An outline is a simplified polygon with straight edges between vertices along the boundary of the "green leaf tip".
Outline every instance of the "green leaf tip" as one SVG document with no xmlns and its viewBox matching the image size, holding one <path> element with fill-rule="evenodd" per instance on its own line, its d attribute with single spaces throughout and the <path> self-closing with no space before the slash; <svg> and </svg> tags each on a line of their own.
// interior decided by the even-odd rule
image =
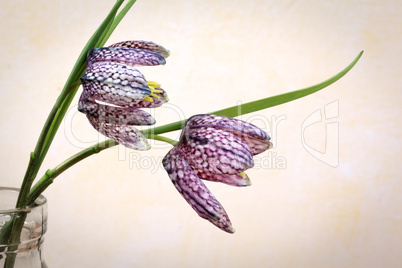
<svg viewBox="0 0 402 268">
<path fill-rule="evenodd" d="M 261 110 L 282 104 L 292 101 L 311 94 L 316 92 L 332 84 L 344 76 L 348 72 L 350 71 L 360 58 L 364 52 L 362 50 L 355 59 L 344 69 L 334 76 L 320 83 L 303 89 L 297 90 L 274 96 L 250 102 L 234 106 L 224 109 L 216 111 L 211 114 L 213 114 L 231 117 L 234 117 L 257 111 Z"/>
</svg>

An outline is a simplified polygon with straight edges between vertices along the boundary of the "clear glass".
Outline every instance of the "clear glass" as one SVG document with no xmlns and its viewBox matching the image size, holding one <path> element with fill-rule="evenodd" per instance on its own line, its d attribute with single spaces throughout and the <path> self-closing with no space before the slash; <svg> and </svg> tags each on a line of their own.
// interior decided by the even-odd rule
<svg viewBox="0 0 402 268">
<path fill-rule="evenodd" d="M 17 188 L 0 187 L 0 268 L 48 268 L 43 257 L 43 246 L 44 238 L 47 227 L 47 201 L 45 197 L 41 195 L 31 207 L 16 211 L 15 206 L 19 192 Z M 10 242 L 10 237 L 9 232 L 12 226 L 16 229 L 21 229 L 17 227 L 22 225 L 20 237 L 20 243 L 16 242 Z"/>
</svg>

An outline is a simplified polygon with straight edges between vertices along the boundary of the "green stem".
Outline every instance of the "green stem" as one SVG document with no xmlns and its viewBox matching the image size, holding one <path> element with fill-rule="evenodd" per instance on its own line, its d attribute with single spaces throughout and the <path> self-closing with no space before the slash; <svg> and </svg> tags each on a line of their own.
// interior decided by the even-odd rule
<svg viewBox="0 0 402 268">
<path fill-rule="evenodd" d="M 176 146 L 179 142 L 175 140 L 162 136 L 158 135 L 149 135 L 145 137 L 148 137 L 146 138 L 162 141 L 168 143 L 174 146 Z"/>
<path fill-rule="evenodd" d="M 9 234 L 10 240 L 6 243 L 11 246 L 5 249 L 9 252 L 13 252 L 7 254 L 3 268 L 13 268 L 14 266 L 17 254 L 18 247 L 21 242 L 20 239 L 20 234 L 23 227 L 25 223 L 25 220 L 27 216 L 27 212 L 19 212 L 12 215 L 12 219 L 10 219 L 10 225 L 11 233 Z M 8 228 L 7 227 L 6 224 L 4 227 Z"/>
<path fill-rule="evenodd" d="M 79 87 L 80 86 L 74 86 L 73 88 L 66 97 L 65 97 L 63 102 L 58 110 L 56 115 L 53 120 L 52 124 L 47 135 L 46 140 L 47 141 L 43 147 L 42 152 L 39 158 L 39 162 L 40 166 L 42 164 L 47 153 L 56 134 L 58 129 L 61 124 L 68 109 Z M 35 176 L 36 178 L 36 173 Z"/>
<path fill-rule="evenodd" d="M 118 143 L 114 141 L 109 139 L 87 148 L 72 156 L 51 170 L 47 170 L 43 176 L 32 188 L 30 192 L 27 200 L 27 204 L 32 204 L 47 187 L 52 184 L 55 178 L 72 166 L 86 158 L 94 154 L 96 154 L 104 150 L 112 147 L 118 145 Z M 178 144 L 178 141 L 162 136 L 158 135 L 154 135 L 147 137 L 149 138 L 165 142 L 175 146 Z"/>
<path fill-rule="evenodd" d="M 72 156 L 51 170 L 47 170 L 45 174 L 32 188 L 27 199 L 27 204 L 32 204 L 47 187 L 52 184 L 54 179 L 69 168 L 75 164 L 88 157 L 94 154 L 96 154 L 104 150 L 112 147 L 118 145 L 118 143 L 112 140 L 107 140 L 87 148 Z"/>
<path fill-rule="evenodd" d="M 23 207 L 25 202 L 25 198 L 34 180 L 46 154 L 48 148 L 46 145 L 51 143 L 46 142 L 51 134 L 52 126 L 61 105 L 61 102 L 64 100 L 65 96 L 64 94 L 72 88 L 68 88 L 68 89 L 62 92 L 60 96 L 59 96 L 48 117 L 43 128 L 34 151 L 30 156 L 30 161 L 22 184 L 17 203 L 17 208 Z"/>
</svg>

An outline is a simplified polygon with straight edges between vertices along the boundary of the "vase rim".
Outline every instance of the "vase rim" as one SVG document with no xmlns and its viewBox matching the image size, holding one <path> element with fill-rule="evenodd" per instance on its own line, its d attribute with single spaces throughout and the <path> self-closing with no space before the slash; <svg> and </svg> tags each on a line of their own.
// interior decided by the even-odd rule
<svg viewBox="0 0 402 268">
<path fill-rule="evenodd" d="M 0 214 L 5 214 L 17 212 L 29 212 L 36 208 L 43 206 L 44 206 L 47 204 L 47 200 L 42 194 L 35 200 L 34 204 L 28 207 L 19 209 L 14 208 L 6 209 L 0 209 Z M 10 187 L 6 187 L 0 186 L 0 192 L 3 191 L 7 191 L 12 192 L 19 193 L 20 189 L 18 188 Z"/>
</svg>

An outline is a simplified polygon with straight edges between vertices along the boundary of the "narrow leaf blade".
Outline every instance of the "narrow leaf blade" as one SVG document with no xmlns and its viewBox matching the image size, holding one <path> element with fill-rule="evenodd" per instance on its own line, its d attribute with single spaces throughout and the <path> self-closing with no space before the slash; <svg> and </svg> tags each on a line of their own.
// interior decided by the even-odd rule
<svg viewBox="0 0 402 268">
<path fill-rule="evenodd" d="M 210 113 L 211 114 L 226 116 L 230 117 L 234 117 L 265 109 L 288 102 L 292 101 L 311 94 L 316 92 L 332 84 L 341 78 L 352 69 L 361 57 L 364 51 L 361 51 L 358 55 L 347 67 L 337 74 L 330 78 L 318 84 L 303 89 L 297 90 L 282 94 L 258 100 L 234 106 L 220 110 Z M 186 120 L 179 121 L 153 128 L 146 129 L 141 131 L 145 136 L 150 137 L 156 135 L 181 129 L 183 127 Z"/>
</svg>

